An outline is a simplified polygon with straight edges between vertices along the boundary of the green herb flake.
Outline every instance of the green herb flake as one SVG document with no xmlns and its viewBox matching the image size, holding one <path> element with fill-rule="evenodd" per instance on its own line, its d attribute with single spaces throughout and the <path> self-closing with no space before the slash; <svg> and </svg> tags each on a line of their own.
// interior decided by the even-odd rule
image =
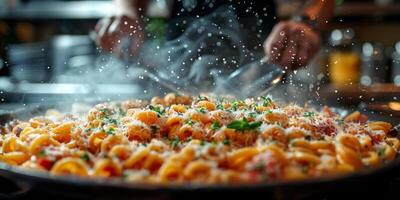
<svg viewBox="0 0 400 200">
<path fill-rule="evenodd" d="M 225 138 L 222 143 L 225 145 L 230 145 L 230 140 Z"/>
<path fill-rule="evenodd" d="M 296 145 L 296 140 L 295 139 L 291 139 L 289 142 L 289 145 L 293 147 L 297 146 Z"/>
<path fill-rule="evenodd" d="M 180 142 L 180 141 L 179 137 L 174 137 L 174 138 L 170 140 L 170 145 L 174 148 L 178 147 L 178 146 Z"/>
<path fill-rule="evenodd" d="M 118 123 L 116 119 L 110 118 L 106 118 L 104 122 L 107 124 L 112 124 L 117 125 Z"/>
<path fill-rule="evenodd" d="M 205 141 L 203 140 L 201 140 L 200 143 L 201 146 L 204 146 L 205 145 Z"/>
<path fill-rule="evenodd" d="M 121 116 L 125 116 L 126 114 L 126 112 L 122 109 L 124 108 L 119 107 L 118 110 L 118 114 Z"/>
<path fill-rule="evenodd" d="M 237 110 L 239 105 L 239 101 L 233 101 L 231 106 L 231 110 L 232 108 L 235 112 Z"/>
<path fill-rule="evenodd" d="M 102 108 L 98 110 L 103 114 L 105 115 L 101 117 L 106 118 L 107 118 L 111 115 L 113 114 L 111 110 L 108 108 Z"/>
<path fill-rule="evenodd" d="M 42 150 L 38 152 L 38 156 L 41 157 L 47 156 L 46 155 L 46 154 L 45 150 Z"/>
<path fill-rule="evenodd" d="M 194 124 L 194 123 L 191 119 L 187 119 L 187 121 L 186 119 L 184 123 L 190 125 L 190 126 Z"/>
<path fill-rule="evenodd" d="M 384 156 L 385 152 L 386 149 L 384 148 L 379 148 L 377 153 L 378 153 L 379 158 L 380 157 Z"/>
<path fill-rule="evenodd" d="M 212 140 L 211 143 L 213 145 L 217 145 L 217 142 L 214 140 Z"/>
<path fill-rule="evenodd" d="M 261 96 L 261 98 L 263 101 L 263 106 L 268 106 L 272 105 L 272 102 L 271 98 L 267 97 Z"/>
<path fill-rule="evenodd" d="M 199 101 L 203 101 L 208 99 L 207 98 L 203 96 L 199 95 L 198 96 L 197 100 Z"/>
<path fill-rule="evenodd" d="M 272 114 L 274 112 L 272 110 L 268 110 L 264 112 L 267 114 Z"/>
<path fill-rule="evenodd" d="M 308 111 L 303 113 L 303 117 L 311 117 L 315 115 L 315 113 L 311 111 Z"/>
<path fill-rule="evenodd" d="M 342 119 L 338 119 L 337 121 L 338 125 L 342 126 L 343 124 L 344 126 L 344 120 Z"/>
<path fill-rule="evenodd" d="M 186 138 L 185 142 L 190 142 L 192 139 L 191 135 L 190 137 Z"/>
<path fill-rule="evenodd" d="M 199 112 L 205 114 L 206 113 L 206 109 L 205 108 L 201 108 L 200 107 Z"/>
<path fill-rule="evenodd" d="M 109 135 L 113 135 L 115 133 L 115 129 L 111 127 L 105 132 Z"/>
<path fill-rule="evenodd" d="M 236 129 L 234 130 L 243 132 L 249 130 L 255 130 L 262 125 L 262 122 L 248 122 L 246 118 L 243 118 L 243 120 L 236 120 L 227 125 L 227 128 Z"/>
<path fill-rule="evenodd" d="M 220 110 L 224 110 L 224 106 L 221 104 L 217 104 L 216 108 Z"/>
<path fill-rule="evenodd" d="M 165 110 L 162 110 L 161 107 L 157 106 L 150 105 L 149 108 L 151 110 L 158 113 L 159 116 L 163 115 L 165 112 Z"/>
<path fill-rule="evenodd" d="M 305 138 L 306 140 L 310 141 L 311 140 L 311 136 L 310 135 L 306 135 Z"/>
<path fill-rule="evenodd" d="M 90 157 L 89 157 L 88 153 L 85 152 L 83 155 L 82 154 L 80 158 L 83 160 L 87 162 L 90 161 Z"/>
<path fill-rule="evenodd" d="M 257 114 L 258 113 L 253 112 L 249 112 L 251 113 L 248 113 L 248 116 L 251 118 L 256 118 Z"/>
<path fill-rule="evenodd" d="M 152 125 L 151 127 L 150 125 L 152 135 L 156 134 L 159 129 L 160 128 L 154 125 Z"/>
<path fill-rule="evenodd" d="M 261 172 L 264 171 L 265 167 L 263 162 L 257 162 L 254 166 L 254 170 Z"/>
<path fill-rule="evenodd" d="M 219 121 L 214 121 L 211 126 L 212 130 L 216 131 L 220 129 L 221 127 L 221 125 Z"/>
<path fill-rule="evenodd" d="M 125 180 L 125 179 L 129 178 L 129 174 L 127 173 L 123 173 L 122 176 L 123 179 Z"/>
</svg>

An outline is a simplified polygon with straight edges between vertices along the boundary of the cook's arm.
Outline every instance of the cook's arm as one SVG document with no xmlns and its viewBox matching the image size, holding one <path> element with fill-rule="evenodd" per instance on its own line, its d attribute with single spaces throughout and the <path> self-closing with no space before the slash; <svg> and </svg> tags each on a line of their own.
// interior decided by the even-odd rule
<svg viewBox="0 0 400 200">
<path fill-rule="evenodd" d="M 294 70 L 307 65 L 318 52 L 320 48 L 320 37 L 319 33 L 329 21 L 333 15 L 335 4 L 335 0 L 309 0 L 301 2 L 305 4 L 297 14 L 301 16 L 300 20 L 281 21 L 275 26 L 264 44 L 265 53 L 269 58 L 270 61 L 277 64 L 286 70 Z"/>
<path fill-rule="evenodd" d="M 95 28 L 97 35 L 96 42 L 103 50 L 112 52 L 121 57 L 127 53 L 128 51 L 130 56 L 133 56 L 137 54 L 144 40 L 145 34 L 144 36 L 143 15 L 145 14 L 148 3 L 148 0 L 114 0 L 116 12 L 115 15 L 107 18 L 104 18 L 98 22 Z M 132 42 L 128 49 L 119 42 L 128 37 L 128 38 L 132 38 Z"/>
</svg>

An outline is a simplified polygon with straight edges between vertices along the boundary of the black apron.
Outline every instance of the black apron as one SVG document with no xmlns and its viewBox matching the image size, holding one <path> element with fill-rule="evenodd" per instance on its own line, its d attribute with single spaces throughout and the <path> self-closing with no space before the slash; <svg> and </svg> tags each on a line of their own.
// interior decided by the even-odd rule
<svg viewBox="0 0 400 200">
<path fill-rule="evenodd" d="M 187 27 L 192 21 L 210 14 L 214 12 L 218 9 L 224 6 L 234 12 L 239 23 L 242 37 L 248 48 L 256 51 L 260 50 L 260 46 L 267 37 L 276 21 L 275 3 L 271 0 L 196 0 L 175 0 L 173 3 L 173 7 L 170 20 L 168 24 L 167 33 L 167 40 L 171 40 L 177 38 L 185 31 Z"/>
<path fill-rule="evenodd" d="M 158 73 L 163 75 L 163 77 L 174 77 L 166 79 L 166 82 L 175 82 L 169 85 L 178 85 L 186 88 L 201 88 L 210 91 L 218 81 L 219 77 L 227 76 L 245 64 L 259 59 L 264 56 L 263 44 L 276 21 L 275 12 L 275 6 L 272 2 L 251 0 L 175 0 L 174 2 L 171 16 L 167 23 L 166 36 L 166 41 L 155 58 L 154 56 L 148 60 L 161 60 L 155 66 L 164 66 L 157 69 Z"/>
</svg>

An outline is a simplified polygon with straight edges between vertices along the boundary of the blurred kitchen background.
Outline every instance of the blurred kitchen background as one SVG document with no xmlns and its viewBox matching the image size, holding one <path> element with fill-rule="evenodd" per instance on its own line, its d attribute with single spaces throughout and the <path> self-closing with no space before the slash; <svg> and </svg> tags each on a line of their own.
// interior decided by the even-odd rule
<svg viewBox="0 0 400 200">
<path fill-rule="evenodd" d="M 100 18 L 112 15 L 114 9 L 110 0 L 85 1 L 53 0 L 0 0 L 0 109 L 9 110 L 30 104 L 51 103 L 70 100 L 79 101 L 83 99 L 98 100 L 122 99 L 132 97 L 146 97 L 158 92 L 158 86 L 152 85 L 141 75 L 142 71 L 138 69 L 127 68 L 125 63 L 97 49 L 91 38 L 94 26 Z M 288 77 L 292 85 L 286 86 L 285 91 L 307 91 L 309 96 L 302 92 L 298 95 L 325 103 L 360 107 L 397 115 L 400 110 L 400 60 L 400 0 L 336 0 L 337 6 L 334 19 L 323 33 L 323 46 L 321 51 L 308 68 L 296 72 Z M 288 19 L 297 9 L 300 2 L 285 0 L 278 0 L 278 19 Z M 150 17 L 163 18 L 167 9 L 163 0 L 153 0 Z M 125 70 L 113 70 L 116 68 Z"/>
</svg>

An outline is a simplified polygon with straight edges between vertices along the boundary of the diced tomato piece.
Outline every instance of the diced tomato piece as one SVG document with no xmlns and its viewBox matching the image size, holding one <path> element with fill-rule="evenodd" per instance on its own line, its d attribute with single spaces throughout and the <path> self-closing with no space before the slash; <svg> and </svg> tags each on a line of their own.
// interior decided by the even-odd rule
<svg viewBox="0 0 400 200">
<path fill-rule="evenodd" d="M 335 114 L 332 112 L 328 106 L 324 106 L 322 111 L 330 117 L 333 117 Z"/>
<path fill-rule="evenodd" d="M 385 135 L 376 134 L 372 133 L 368 135 L 371 137 L 372 141 L 373 144 L 377 144 L 381 142 L 383 140 L 384 136 Z"/>
<path fill-rule="evenodd" d="M 55 157 L 55 161 L 57 161 L 63 158 L 63 156 L 61 155 L 56 155 Z"/>
<path fill-rule="evenodd" d="M 275 180 L 282 176 L 282 166 L 275 157 L 275 156 L 270 153 L 271 152 L 267 152 L 254 157 L 253 160 L 249 163 L 249 167 L 252 173 L 249 173 L 251 179 L 259 179 L 259 178 L 263 179 L 261 175 L 265 175 L 268 177 L 264 177 L 271 180 Z"/>
<path fill-rule="evenodd" d="M 117 173 L 114 168 L 110 166 L 105 166 L 103 170 L 107 172 L 108 172 L 108 173 L 110 177 L 115 176 L 117 176 Z"/>
<path fill-rule="evenodd" d="M 359 119 L 359 122 L 363 124 L 367 122 L 368 121 L 368 117 L 367 116 L 362 114 Z"/>
<path fill-rule="evenodd" d="M 38 158 L 37 160 L 37 164 L 41 165 L 43 167 L 48 170 L 50 170 L 52 167 L 54 163 L 53 161 L 47 158 Z"/>
</svg>

